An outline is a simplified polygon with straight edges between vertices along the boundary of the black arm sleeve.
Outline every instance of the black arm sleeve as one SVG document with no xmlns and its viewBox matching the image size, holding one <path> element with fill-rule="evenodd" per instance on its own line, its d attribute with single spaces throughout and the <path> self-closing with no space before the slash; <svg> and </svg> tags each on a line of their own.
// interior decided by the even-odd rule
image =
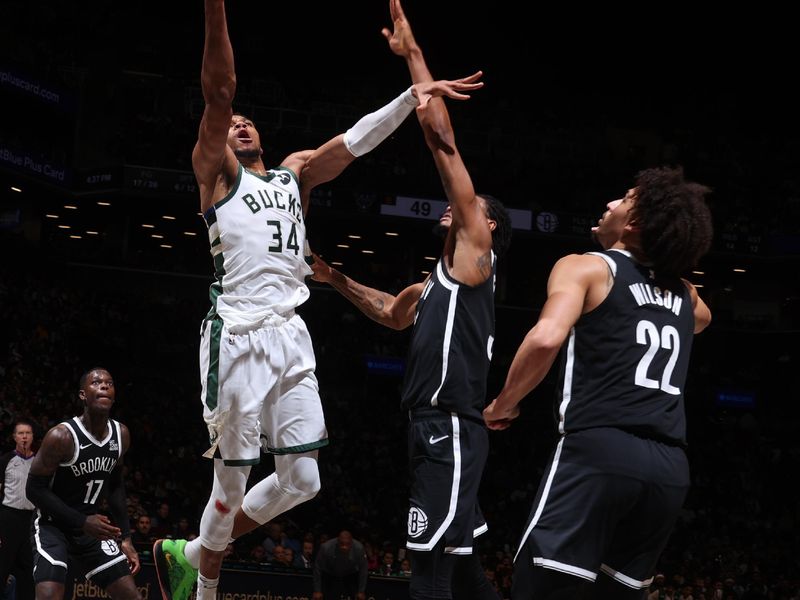
<svg viewBox="0 0 800 600">
<path fill-rule="evenodd" d="M 121 537 L 123 540 L 131 536 L 130 524 L 128 516 L 125 490 L 124 483 L 122 476 L 122 469 L 116 468 L 112 473 L 110 477 L 111 488 L 107 498 L 109 509 L 115 525 L 121 530 Z"/>
<path fill-rule="evenodd" d="M 51 476 L 29 474 L 27 479 L 26 494 L 29 500 L 42 511 L 53 518 L 58 525 L 75 529 L 82 529 L 87 517 L 88 516 L 70 507 L 50 489 Z"/>
</svg>

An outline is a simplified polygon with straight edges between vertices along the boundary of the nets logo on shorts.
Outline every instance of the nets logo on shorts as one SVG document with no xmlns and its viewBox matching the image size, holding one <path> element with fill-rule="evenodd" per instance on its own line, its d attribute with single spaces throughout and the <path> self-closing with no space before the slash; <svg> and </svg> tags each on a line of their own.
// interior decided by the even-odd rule
<svg viewBox="0 0 800 600">
<path fill-rule="evenodd" d="M 424 533 L 428 525 L 428 517 L 419 507 L 411 507 L 409 511 L 408 520 L 408 536 L 412 538 L 418 537 Z"/>
<path fill-rule="evenodd" d="M 110 556 L 115 556 L 119 554 L 119 548 L 114 540 L 102 540 L 100 546 L 104 553 Z"/>
</svg>

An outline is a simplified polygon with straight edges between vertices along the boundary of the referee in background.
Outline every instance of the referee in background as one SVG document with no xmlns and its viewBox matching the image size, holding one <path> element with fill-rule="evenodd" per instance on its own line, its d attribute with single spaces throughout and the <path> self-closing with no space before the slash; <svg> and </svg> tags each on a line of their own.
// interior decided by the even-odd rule
<svg viewBox="0 0 800 600">
<path fill-rule="evenodd" d="M 31 522 L 34 506 L 28 499 L 25 492 L 27 479 L 34 455 L 32 447 L 34 439 L 32 423 L 25 420 L 19 420 L 14 424 L 13 435 L 15 449 L 0 456 L 0 597 L 3 597 L 10 573 L 15 576 L 15 600 L 34 600 L 34 587 L 32 575 Z"/>
</svg>

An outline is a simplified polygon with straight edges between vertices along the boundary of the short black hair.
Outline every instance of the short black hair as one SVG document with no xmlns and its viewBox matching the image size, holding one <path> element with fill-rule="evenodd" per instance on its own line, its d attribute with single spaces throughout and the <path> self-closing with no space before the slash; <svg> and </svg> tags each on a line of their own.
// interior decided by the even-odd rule
<svg viewBox="0 0 800 600">
<path fill-rule="evenodd" d="M 92 373 L 96 371 L 103 371 L 107 373 L 112 374 L 107 369 L 103 367 L 95 366 L 85 371 L 81 376 L 79 380 L 79 389 L 82 390 L 85 386 L 90 375 Z"/>
<path fill-rule="evenodd" d="M 496 222 L 496 226 L 492 233 L 493 250 L 498 257 L 502 257 L 506 252 L 511 243 L 512 229 L 512 225 L 510 216 L 504 205 L 496 197 L 486 194 L 481 193 L 475 195 L 484 200 L 488 217 Z"/>
<path fill-rule="evenodd" d="M 636 194 L 631 217 L 640 230 L 642 252 L 651 263 L 656 274 L 668 277 L 678 277 L 688 272 L 710 248 L 713 236 L 713 224 L 710 210 L 704 197 L 712 190 L 706 186 L 685 180 L 682 167 L 660 167 L 643 170 L 636 175 Z"/>
</svg>

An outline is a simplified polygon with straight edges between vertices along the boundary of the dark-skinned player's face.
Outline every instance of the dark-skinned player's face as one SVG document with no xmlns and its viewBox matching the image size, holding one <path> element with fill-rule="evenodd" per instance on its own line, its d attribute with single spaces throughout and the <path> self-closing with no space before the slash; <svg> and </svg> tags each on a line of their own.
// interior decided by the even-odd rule
<svg viewBox="0 0 800 600">
<path fill-rule="evenodd" d="M 262 152 L 259 134 L 252 121 L 240 115 L 233 115 L 229 129 L 227 142 L 230 147 L 238 158 L 257 158 L 261 156 Z"/>
<path fill-rule="evenodd" d="M 113 378 L 107 371 L 100 369 L 89 372 L 84 385 L 78 394 L 84 403 L 90 410 L 109 411 L 114 402 L 115 398 L 115 390 Z"/>
</svg>

